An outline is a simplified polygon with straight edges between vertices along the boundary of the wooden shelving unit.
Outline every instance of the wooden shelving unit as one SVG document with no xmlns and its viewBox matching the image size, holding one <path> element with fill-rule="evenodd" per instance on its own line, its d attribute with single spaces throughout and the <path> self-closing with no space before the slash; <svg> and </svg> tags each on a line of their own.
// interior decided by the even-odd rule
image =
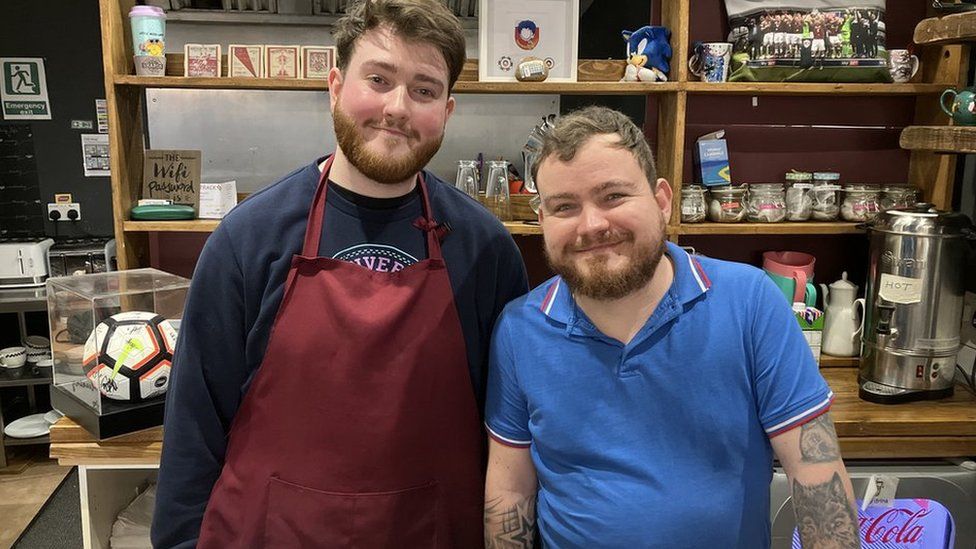
<svg viewBox="0 0 976 549">
<path fill-rule="evenodd" d="M 900 145 L 903 149 L 922 151 L 930 151 L 948 153 L 976 153 L 976 127 L 954 126 L 911 126 L 904 129 L 900 137 Z"/>
<path fill-rule="evenodd" d="M 661 23 L 672 30 L 672 81 L 664 83 L 619 83 L 624 66 L 621 60 L 580 60 L 578 83 L 486 83 L 477 81 L 477 61 L 468 60 L 454 91 L 460 94 L 514 94 L 655 95 L 658 99 L 658 131 L 656 156 L 660 175 L 672 183 L 674 196 L 679 197 L 683 180 L 686 111 L 689 95 L 848 96 L 916 96 L 915 121 L 919 126 L 944 126 L 927 130 L 911 127 L 902 138 L 904 147 L 912 149 L 908 181 L 923 190 L 923 198 L 945 208 L 951 200 L 956 157 L 933 152 L 941 148 L 905 146 L 905 142 L 918 132 L 965 132 L 969 130 L 945 127 L 949 121 L 938 106 L 938 96 L 946 87 L 958 87 L 966 79 L 968 46 L 950 45 L 924 48 L 922 70 L 917 82 L 902 84 L 736 83 L 709 84 L 690 80 L 688 65 L 691 0 L 661 0 Z M 210 232 L 219 222 L 210 220 L 159 222 L 141 222 L 128 220 L 129 211 L 141 191 L 143 144 L 143 104 L 145 88 L 240 90 L 327 91 L 326 81 L 225 78 L 182 78 L 182 54 L 167 55 L 167 77 L 134 77 L 126 14 L 136 0 L 100 0 L 104 67 L 110 126 L 113 202 L 120 269 L 148 264 L 150 232 Z M 826 235 L 855 234 L 861 231 L 854 223 L 705 224 L 681 224 L 677 199 L 667 233 L 675 242 L 685 235 Z M 515 235 L 537 235 L 542 232 L 537 226 L 516 222 L 505 225 Z M 949 142 L 956 151 L 966 133 L 957 133 L 929 141 Z M 965 36 L 972 24 L 962 22 L 962 16 L 952 16 L 959 36 Z M 944 31 L 930 32 L 939 43 L 951 40 Z M 936 21 L 926 20 L 916 30 L 917 38 L 925 25 L 936 25 Z"/>
<path fill-rule="evenodd" d="M 766 234 L 824 235 L 839 234 L 856 234 L 865 232 L 856 223 L 840 222 L 785 222 L 781 223 L 708 223 L 682 224 L 675 227 L 677 233 L 681 235 L 733 235 Z"/>
<path fill-rule="evenodd" d="M 956 44 L 963 42 L 976 41 L 976 12 L 971 11 L 940 17 L 933 17 L 925 19 L 916 26 L 913 37 L 914 42 L 919 45 Z"/>
</svg>

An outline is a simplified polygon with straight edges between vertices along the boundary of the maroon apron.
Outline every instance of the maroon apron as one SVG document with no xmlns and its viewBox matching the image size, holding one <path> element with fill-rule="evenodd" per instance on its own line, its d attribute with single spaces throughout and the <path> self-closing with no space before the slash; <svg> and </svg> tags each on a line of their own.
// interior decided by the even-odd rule
<svg viewBox="0 0 976 549">
<path fill-rule="evenodd" d="M 198 541 L 200 547 L 327 547 L 470 548 L 483 546 L 482 430 L 470 379 L 465 344 L 423 177 L 419 179 L 423 202 L 428 258 L 394 273 L 372 271 L 350 262 L 318 256 L 331 158 L 324 167 L 309 216 L 302 255 L 294 256 L 265 357 L 231 427 L 224 467 L 209 500 Z"/>
</svg>

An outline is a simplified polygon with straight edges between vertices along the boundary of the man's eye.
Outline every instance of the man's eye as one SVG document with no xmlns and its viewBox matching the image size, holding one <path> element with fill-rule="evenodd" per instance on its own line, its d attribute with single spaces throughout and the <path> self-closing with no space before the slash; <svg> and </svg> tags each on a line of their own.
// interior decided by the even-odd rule
<svg viewBox="0 0 976 549">
<path fill-rule="evenodd" d="M 373 75 L 375 76 L 369 76 L 369 80 L 374 83 L 380 84 L 385 83 L 385 81 L 382 77 Z"/>
</svg>

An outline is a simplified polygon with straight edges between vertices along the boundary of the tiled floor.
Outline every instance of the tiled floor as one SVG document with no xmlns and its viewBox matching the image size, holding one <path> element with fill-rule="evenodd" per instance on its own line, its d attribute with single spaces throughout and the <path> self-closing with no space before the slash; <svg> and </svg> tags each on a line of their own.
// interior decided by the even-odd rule
<svg viewBox="0 0 976 549">
<path fill-rule="evenodd" d="M 47 445 L 34 447 L 19 447 L 8 450 L 8 459 L 11 463 L 10 470 L 24 469 L 16 474 L 6 474 L 0 469 L 0 549 L 7 549 L 13 544 L 72 468 L 59 466 L 56 461 L 47 458 Z M 25 460 L 30 462 L 27 468 L 22 468 Z"/>
</svg>

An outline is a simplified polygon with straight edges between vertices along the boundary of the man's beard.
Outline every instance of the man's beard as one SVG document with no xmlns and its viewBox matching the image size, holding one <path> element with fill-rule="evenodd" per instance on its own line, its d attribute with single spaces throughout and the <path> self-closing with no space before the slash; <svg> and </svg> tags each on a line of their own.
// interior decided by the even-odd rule
<svg viewBox="0 0 976 549">
<path fill-rule="evenodd" d="M 622 298 L 644 287 L 653 276 L 666 250 L 664 239 L 665 225 L 661 223 L 660 239 L 655 243 L 641 244 L 635 243 L 633 232 L 615 233 L 606 233 L 597 239 L 580 242 L 573 245 L 566 246 L 560 258 L 554 258 L 546 248 L 546 257 L 551 269 L 566 281 L 573 293 L 601 301 L 608 301 Z M 572 250 L 615 241 L 629 242 L 634 248 L 624 269 L 608 270 L 606 255 L 586 258 L 587 272 L 580 270 L 572 258 L 574 254 Z"/>
<path fill-rule="evenodd" d="M 338 145 L 351 164 L 365 176 L 379 183 L 386 184 L 397 184 L 405 181 L 423 169 L 439 149 L 443 138 L 443 133 L 435 139 L 420 144 L 417 149 L 396 157 L 379 155 L 369 150 L 361 130 L 351 118 L 343 112 L 338 102 L 333 113 L 335 131 Z M 382 126 L 382 122 L 367 122 L 373 126 Z M 409 139 L 416 138 L 415 132 L 411 132 Z M 397 131 L 407 131 L 403 128 L 396 127 Z M 409 137 L 399 137 L 406 141 Z M 387 139 L 382 135 L 379 139 Z"/>
</svg>

